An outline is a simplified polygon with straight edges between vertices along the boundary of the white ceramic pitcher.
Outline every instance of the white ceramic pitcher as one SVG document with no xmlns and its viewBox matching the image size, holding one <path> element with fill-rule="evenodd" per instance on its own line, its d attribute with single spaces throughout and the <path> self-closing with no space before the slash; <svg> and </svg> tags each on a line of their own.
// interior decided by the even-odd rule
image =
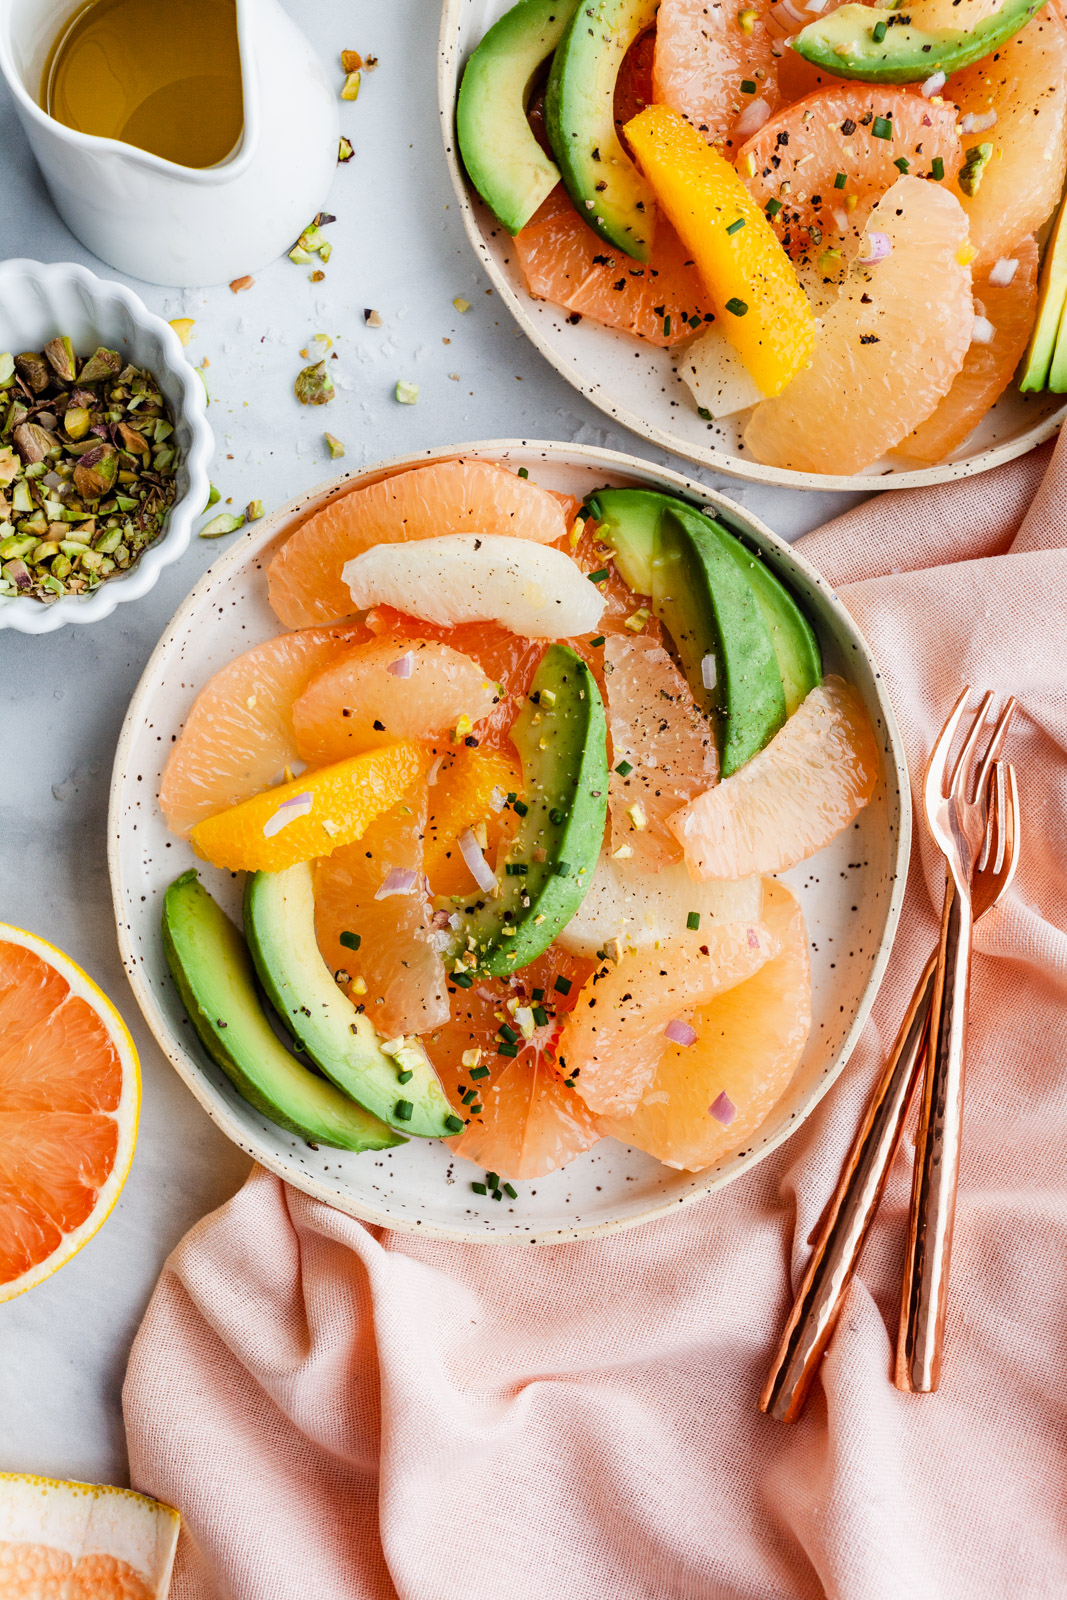
<svg viewBox="0 0 1067 1600">
<path fill-rule="evenodd" d="M 338 88 L 329 84 L 320 61 L 277 0 L 236 0 L 244 102 L 243 135 L 229 159 L 209 169 L 187 168 L 114 140 L 77 133 L 49 116 L 38 103 L 43 71 L 56 36 L 85 0 L 0 0 L 0 67 L 14 97 L 16 109 L 58 211 L 77 238 L 105 262 L 131 276 L 167 286 L 199 286 L 229 282 L 268 263 L 287 250 L 322 207 L 337 164 L 339 135 Z"/>
</svg>

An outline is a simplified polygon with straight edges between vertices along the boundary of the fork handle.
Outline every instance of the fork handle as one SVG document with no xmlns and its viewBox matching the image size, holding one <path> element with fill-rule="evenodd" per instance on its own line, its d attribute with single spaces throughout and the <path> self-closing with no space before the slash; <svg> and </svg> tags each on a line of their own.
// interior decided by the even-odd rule
<svg viewBox="0 0 1067 1600">
<path fill-rule="evenodd" d="M 898 1390 L 933 1393 L 940 1382 L 950 1261 L 958 1179 L 964 1087 L 965 1049 L 973 920 L 969 896 L 960 894 L 950 872 L 947 876 L 939 954 L 934 981 L 926 1065 L 918 1131 L 894 1377 Z"/>
<path fill-rule="evenodd" d="M 797 1422 L 831 1338 L 870 1227 L 879 1206 L 907 1116 L 924 1057 L 937 958 L 935 950 L 918 981 L 911 1002 L 845 1162 L 832 1199 L 826 1211 L 809 1262 L 759 1402 L 759 1410 L 783 1422 Z"/>
</svg>

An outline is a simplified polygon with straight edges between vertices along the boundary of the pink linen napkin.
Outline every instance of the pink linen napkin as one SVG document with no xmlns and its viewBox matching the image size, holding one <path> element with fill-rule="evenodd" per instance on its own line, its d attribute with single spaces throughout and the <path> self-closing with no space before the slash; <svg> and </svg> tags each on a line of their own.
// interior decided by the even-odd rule
<svg viewBox="0 0 1067 1600">
<path fill-rule="evenodd" d="M 899 1158 L 836 1337 L 801 1424 L 790 1430 L 759 1415 L 755 1402 L 817 1219 L 937 926 L 943 869 L 918 828 L 905 915 L 880 1001 L 844 1076 L 798 1135 L 745 1179 L 670 1218 L 604 1240 L 532 1250 L 453 1245 L 366 1227 L 256 1170 L 232 1202 L 196 1226 L 168 1261 L 133 1349 L 124 1394 L 133 1485 L 180 1508 L 186 1521 L 173 1595 L 186 1600 L 816 1600 L 1033 1600 L 1067 1594 L 1067 735 L 1067 440 L 983 477 L 932 490 L 883 495 L 806 538 L 800 546 L 838 588 L 881 662 L 916 775 L 962 680 L 1019 696 L 1023 709 L 1009 739 L 1023 798 L 1022 866 L 1010 897 L 980 926 L 974 972 L 968 1100 L 944 1386 L 934 1397 L 900 1395 L 889 1380 L 910 1177 L 910 1147 Z"/>
</svg>

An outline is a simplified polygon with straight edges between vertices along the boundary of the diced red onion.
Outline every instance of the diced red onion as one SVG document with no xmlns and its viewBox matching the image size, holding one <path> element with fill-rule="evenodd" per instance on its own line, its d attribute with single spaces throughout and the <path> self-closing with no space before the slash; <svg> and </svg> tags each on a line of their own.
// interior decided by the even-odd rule
<svg viewBox="0 0 1067 1600">
<path fill-rule="evenodd" d="M 694 1044 L 698 1036 L 696 1031 L 687 1023 L 681 1019 L 672 1019 L 665 1027 L 664 1034 L 671 1042 L 681 1046 L 690 1046 Z"/>
<path fill-rule="evenodd" d="M 713 690 L 717 683 L 717 662 L 714 654 L 708 653 L 701 659 L 701 678 L 704 689 Z"/>
<path fill-rule="evenodd" d="M 386 669 L 389 673 L 399 678 L 406 679 L 411 677 L 413 668 L 413 652 L 409 650 L 404 655 L 390 663 Z"/>
<path fill-rule="evenodd" d="M 450 925 L 449 920 L 449 913 L 443 909 L 434 910 L 431 917 L 431 927 L 435 930 L 442 930 Z"/>
<path fill-rule="evenodd" d="M 311 793 L 306 792 L 291 797 L 280 804 L 276 812 L 262 828 L 263 836 L 267 838 L 273 837 L 292 822 L 310 814 L 313 808 L 313 797 Z"/>
<path fill-rule="evenodd" d="M 984 315 L 975 315 L 972 330 L 972 342 L 981 345 L 987 345 L 992 342 L 996 331 L 994 326 Z"/>
<path fill-rule="evenodd" d="M 746 139 L 757 132 L 764 126 L 771 116 L 771 107 L 761 97 L 748 102 L 735 122 L 732 131 L 734 138 Z"/>
<path fill-rule="evenodd" d="M 820 14 L 825 8 L 829 0 L 807 0 L 805 8 L 809 13 Z"/>
<path fill-rule="evenodd" d="M 468 828 L 459 836 L 458 843 L 461 854 L 479 887 L 487 893 L 496 887 L 496 877 L 486 860 L 472 830 Z"/>
<path fill-rule="evenodd" d="M 920 92 L 924 98 L 929 99 L 940 91 L 946 83 L 946 74 L 942 71 L 937 71 L 922 83 Z"/>
<path fill-rule="evenodd" d="M 933 125 L 931 117 L 925 112 L 922 118 L 922 126 L 927 127 L 932 127 Z"/>
<path fill-rule="evenodd" d="M 870 253 L 865 256 L 856 257 L 860 265 L 872 265 L 878 263 L 890 254 L 892 250 L 892 241 L 887 233 L 875 231 L 871 231 L 866 235 Z"/>
<path fill-rule="evenodd" d="M 747 934 L 747 941 L 750 949 L 757 950 L 760 948 L 760 944 L 759 937 L 754 928 L 749 927 Z"/>
<path fill-rule="evenodd" d="M 849 226 L 849 220 L 848 215 L 843 208 L 838 207 L 833 209 L 832 214 L 835 224 L 839 231 L 843 233 L 846 232 Z"/>
<path fill-rule="evenodd" d="M 962 119 L 960 125 L 960 132 L 964 134 L 981 133 L 991 128 L 997 123 L 997 113 L 994 109 L 984 114 L 967 113 Z"/>
<path fill-rule="evenodd" d="M 498 787 L 494 787 L 491 793 L 489 801 L 490 807 L 494 812 L 499 813 L 504 807 L 506 803 L 506 794 Z"/>
<path fill-rule="evenodd" d="M 414 892 L 419 876 L 418 869 L 394 867 L 389 872 L 374 896 L 375 901 L 398 895 L 408 896 Z"/>
<path fill-rule="evenodd" d="M 737 1108 L 723 1090 L 709 1108 L 709 1114 L 726 1127 L 736 1118 Z"/>
<path fill-rule="evenodd" d="M 991 286 L 1004 287 L 1010 285 L 1014 278 L 1019 264 L 1018 259 L 1001 258 L 996 261 L 990 270 L 988 280 Z"/>
<path fill-rule="evenodd" d="M 778 7 L 777 20 L 781 22 L 783 14 L 800 27 L 806 25 L 807 18 L 792 4 L 792 0 L 782 0 Z"/>
</svg>

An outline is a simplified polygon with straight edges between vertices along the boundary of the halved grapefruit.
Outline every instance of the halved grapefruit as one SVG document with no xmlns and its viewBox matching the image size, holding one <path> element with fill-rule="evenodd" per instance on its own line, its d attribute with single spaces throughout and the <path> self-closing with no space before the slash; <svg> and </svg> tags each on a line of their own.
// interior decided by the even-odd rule
<svg viewBox="0 0 1067 1600">
<path fill-rule="evenodd" d="M 126 1489 L 17 1474 L 0 1474 L 0 1593 L 4 1600 L 167 1600 L 181 1519 L 174 1509 Z"/>
</svg>

